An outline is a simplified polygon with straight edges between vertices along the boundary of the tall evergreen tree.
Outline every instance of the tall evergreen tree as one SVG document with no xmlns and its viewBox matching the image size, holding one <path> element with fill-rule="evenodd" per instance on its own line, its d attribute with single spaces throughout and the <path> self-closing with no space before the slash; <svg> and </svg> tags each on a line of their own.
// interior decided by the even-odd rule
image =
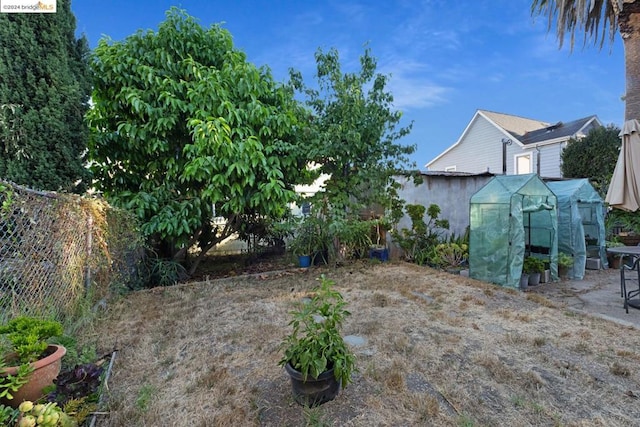
<svg viewBox="0 0 640 427">
<path fill-rule="evenodd" d="M 27 14 L 0 14 L 0 178 L 41 190 L 60 190 L 82 192 L 88 184 L 89 174 L 85 166 L 88 129 L 83 120 L 88 104 L 91 86 L 88 62 L 89 47 L 85 37 L 75 38 L 76 21 L 70 7 L 70 0 L 57 0 L 57 13 Z"/>
</svg>

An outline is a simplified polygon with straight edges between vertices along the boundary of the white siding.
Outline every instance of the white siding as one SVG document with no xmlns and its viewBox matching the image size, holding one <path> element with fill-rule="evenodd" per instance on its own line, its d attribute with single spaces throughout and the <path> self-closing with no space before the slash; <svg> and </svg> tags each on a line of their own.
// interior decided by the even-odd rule
<svg viewBox="0 0 640 427">
<path fill-rule="evenodd" d="M 446 153 L 432 164 L 428 168 L 433 171 L 444 171 L 448 168 L 454 166 L 456 171 L 461 172 L 480 173 L 488 171 L 492 173 L 502 173 L 502 145 L 501 141 L 504 136 L 497 128 L 480 116 L 476 116 L 474 120 L 470 125 L 467 131 L 458 144 L 454 146 Z"/>
<path fill-rule="evenodd" d="M 563 143 L 540 146 L 540 176 L 547 178 L 561 178 L 562 176 L 560 168 L 561 162 L 560 155 L 564 145 Z"/>
<path fill-rule="evenodd" d="M 480 114 L 476 114 L 457 143 L 452 146 L 429 164 L 428 169 L 432 171 L 452 171 L 474 173 L 490 172 L 496 174 L 503 174 L 503 147 L 502 140 L 508 136 L 499 127 Z M 555 139 L 553 143 L 541 143 L 536 148 L 535 144 L 524 146 L 512 138 L 512 143 L 506 147 L 506 174 L 516 174 L 517 155 L 531 154 L 531 172 L 537 173 L 546 178 L 561 178 L 561 153 L 566 145 L 566 141 L 560 142 L 562 138 Z M 600 124 L 594 121 L 579 132 L 585 134 Z M 540 157 L 540 167 L 538 171 L 538 157 Z"/>
</svg>

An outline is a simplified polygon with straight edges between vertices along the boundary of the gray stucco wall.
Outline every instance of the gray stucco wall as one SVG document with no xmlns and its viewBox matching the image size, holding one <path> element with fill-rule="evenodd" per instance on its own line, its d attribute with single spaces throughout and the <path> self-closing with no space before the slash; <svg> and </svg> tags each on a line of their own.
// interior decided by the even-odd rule
<svg viewBox="0 0 640 427">
<path fill-rule="evenodd" d="M 427 207 L 432 204 L 437 204 L 441 210 L 440 218 L 449 220 L 450 226 L 449 233 L 453 233 L 457 236 L 463 235 L 469 225 L 469 199 L 495 175 L 489 173 L 475 174 L 436 172 L 426 172 L 422 174 L 423 182 L 416 187 L 411 179 L 399 178 L 395 179 L 403 186 L 398 195 L 408 204 L 420 204 Z M 406 214 L 398 225 L 398 229 L 411 228 L 411 221 Z M 429 218 L 425 216 L 425 221 Z"/>
</svg>

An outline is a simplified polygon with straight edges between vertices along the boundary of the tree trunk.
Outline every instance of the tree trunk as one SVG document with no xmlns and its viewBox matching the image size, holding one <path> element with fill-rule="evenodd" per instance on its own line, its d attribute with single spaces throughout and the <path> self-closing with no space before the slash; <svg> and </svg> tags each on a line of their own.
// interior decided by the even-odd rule
<svg viewBox="0 0 640 427">
<path fill-rule="evenodd" d="M 621 12 L 619 16 L 619 28 L 624 44 L 626 89 L 625 100 L 625 121 L 632 119 L 636 119 L 640 120 L 640 1 L 635 1 L 631 2 L 625 1 Z"/>
</svg>

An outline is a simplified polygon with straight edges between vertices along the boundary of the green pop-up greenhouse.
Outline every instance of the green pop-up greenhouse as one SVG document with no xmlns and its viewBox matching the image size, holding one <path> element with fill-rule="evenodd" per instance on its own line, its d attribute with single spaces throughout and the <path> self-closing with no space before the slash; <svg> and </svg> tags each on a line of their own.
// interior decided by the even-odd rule
<svg viewBox="0 0 640 427">
<path fill-rule="evenodd" d="M 498 284 L 505 287 L 519 289 L 523 266 L 524 256 L 534 256 L 544 260 L 550 271 L 551 280 L 557 280 L 557 260 L 558 246 L 557 223 L 557 197 L 535 173 L 525 175 L 508 175 L 496 176 L 472 196 L 470 202 L 469 273 L 472 278 Z"/>
<path fill-rule="evenodd" d="M 601 267 L 607 267 L 604 218 L 604 201 L 591 185 L 587 179 L 573 179 L 560 181 L 550 181 L 546 184 L 556 196 L 558 201 L 558 251 L 573 256 L 573 266 L 568 269 L 568 278 L 573 279 L 583 279 L 588 256 L 599 259 Z"/>
</svg>

